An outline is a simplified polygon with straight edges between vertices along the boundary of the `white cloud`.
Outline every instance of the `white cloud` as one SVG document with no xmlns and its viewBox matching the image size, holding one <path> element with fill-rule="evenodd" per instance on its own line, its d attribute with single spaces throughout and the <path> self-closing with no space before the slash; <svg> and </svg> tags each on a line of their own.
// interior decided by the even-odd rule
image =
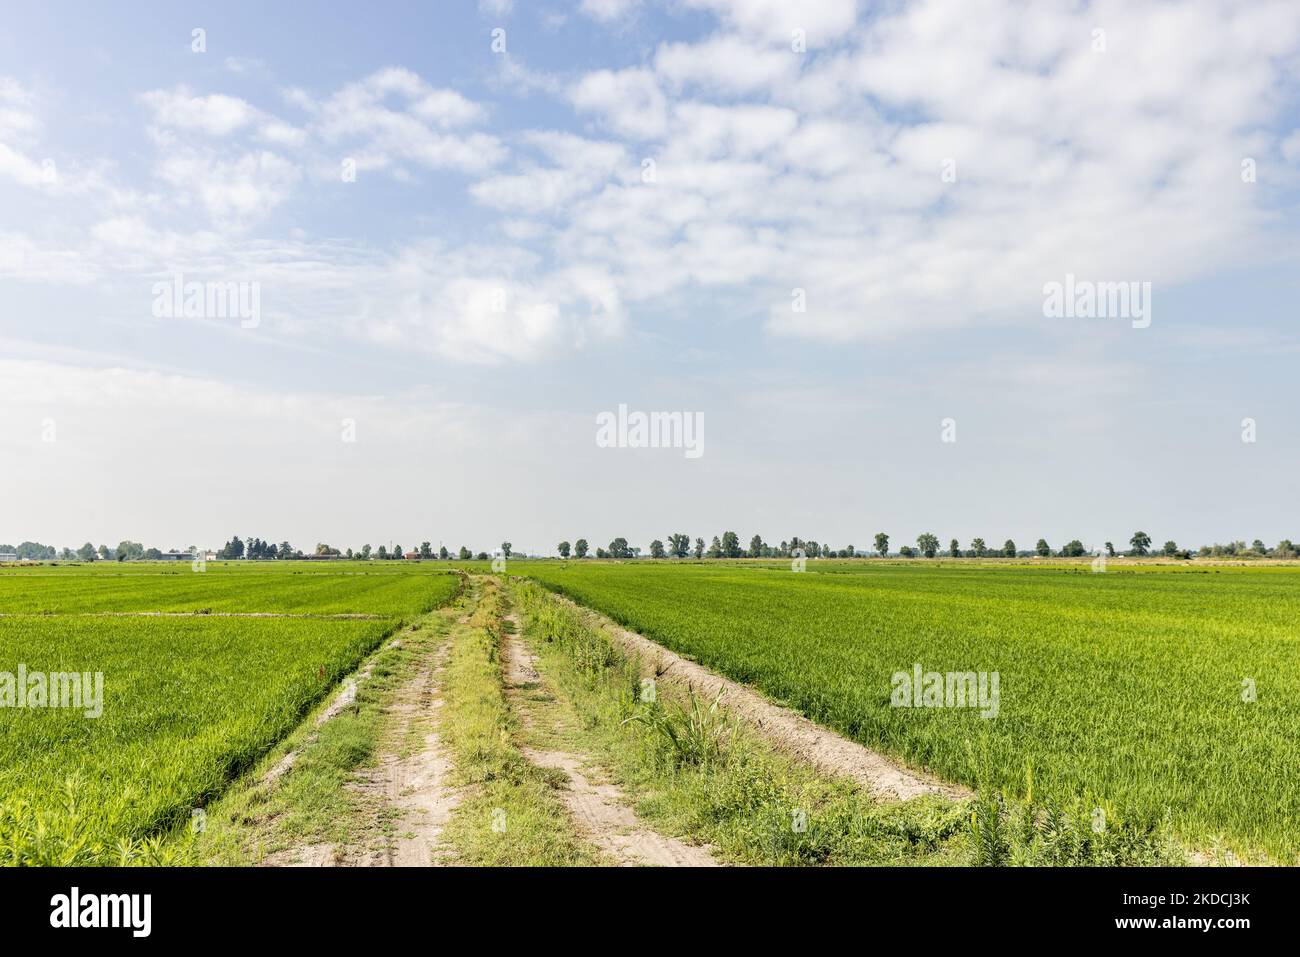
<svg viewBox="0 0 1300 957">
<path fill-rule="evenodd" d="M 436 243 L 420 243 L 403 248 L 392 258 L 348 276 L 348 286 L 366 305 L 360 319 L 340 318 L 358 336 L 381 344 L 398 345 L 456 361 L 492 365 L 504 362 L 530 362 L 583 347 L 590 341 L 618 336 L 626 318 L 616 283 L 599 267 L 573 265 L 555 273 L 541 270 L 532 254 L 512 247 L 452 250 Z"/>
<path fill-rule="evenodd" d="M 33 96 L 14 80 L 0 76 L 0 141 L 17 142 L 32 142 L 40 129 L 40 123 L 37 115 Z"/>
<path fill-rule="evenodd" d="M 448 131 L 480 122 L 486 114 L 483 108 L 450 89 L 435 89 L 410 70 L 389 67 L 355 83 L 349 84 L 319 104 L 302 94 L 295 95 L 298 103 L 314 111 L 313 130 L 327 142 L 341 144 L 364 157 L 371 168 L 384 168 L 404 160 L 432 169 L 454 169 L 471 172 L 488 170 L 503 160 L 506 151 L 495 136 L 483 133 L 452 133 Z"/>
<path fill-rule="evenodd" d="M 286 199 L 301 176 L 299 168 L 281 156 L 265 150 L 244 152 L 226 159 L 210 151 L 193 149 L 167 150 L 156 168 L 159 176 L 177 191 L 182 202 L 200 204 L 214 220 L 234 223 L 263 216 Z"/>
<path fill-rule="evenodd" d="M 591 71 L 570 88 L 573 105 L 646 151 L 658 164 L 654 186 L 610 176 L 603 187 L 570 191 L 567 227 L 555 240 L 558 247 L 603 262 L 633 304 L 702 283 L 740 290 L 752 304 L 767 296 L 768 327 L 775 333 L 847 341 L 974 322 L 1033 320 L 1041 315 L 1041 284 L 1066 272 L 1168 284 L 1257 256 L 1274 245 L 1256 192 L 1240 189 L 1239 156 L 1289 148 L 1262 129 L 1279 107 L 1280 55 L 1295 52 L 1300 22 L 1294 13 L 1267 27 L 1228 4 L 1102 4 L 1086 10 L 1033 8 L 986 0 L 978 11 L 936 2 L 911 3 L 854 27 L 854 4 L 701 3 L 718 13 L 725 30 L 701 43 L 660 46 L 652 72 L 639 68 Z M 837 49 L 809 60 L 789 57 L 779 44 L 796 17 L 813 34 L 837 35 Z M 1092 30 L 1097 21 L 1108 25 L 1108 52 L 1092 52 Z M 791 311 L 790 289 L 806 289 L 808 312 Z M 734 98 L 724 104 L 689 99 L 710 93 Z M 957 182 L 944 183 L 940 172 L 952 160 Z M 734 101 L 754 93 L 773 102 Z M 551 190 L 547 211 L 565 199 Z"/>
<path fill-rule="evenodd" d="M 667 109 L 666 99 L 653 74 L 645 69 L 630 69 L 620 71 L 600 70 L 586 74 L 569 89 L 570 100 L 578 110 L 600 114 L 615 131 L 636 139 L 649 140 L 659 137 L 666 127 Z"/>
<path fill-rule="evenodd" d="M 699 42 L 662 44 L 643 66 L 591 70 L 561 87 L 585 136 L 560 128 L 505 133 L 486 124 L 511 117 L 400 66 L 382 68 L 323 97 L 290 89 L 284 99 L 304 117 L 296 124 L 224 93 L 199 96 L 182 87 L 149 93 L 160 190 L 120 209 L 95 210 L 83 246 L 11 233 L 0 250 L 0 266 L 55 276 L 80 255 L 87 276 L 224 253 L 220 268 L 281 282 L 268 326 L 294 336 L 312 318 L 348 337 L 467 362 L 535 361 L 619 332 L 633 315 L 654 313 L 666 299 L 726 294 L 736 314 L 781 335 L 848 341 L 977 323 L 1039 321 L 1042 284 L 1066 273 L 1172 284 L 1277 247 L 1259 189 L 1241 189 L 1240 157 L 1288 158 L 1299 152 L 1291 126 L 1276 132 L 1286 58 L 1300 42 L 1300 17 L 1280 14 L 1267 28 L 1229 4 L 1100 4 L 1083 11 L 980 0 L 978 12 L 928 0 L 890 8 L 856 25 L 853 3 L 739 4 L 694 0 L 718 14 L 718 31 Z M 306 183 L 305 169 L 336 171 L 340 156 L 413 183 L 423 170 L 456 170 L 473 177 L 466 190 L 488 222 L 471 238 L 436 244 L 413 235 L 391 249 L 298 236 L 255 250 L 243 241 L 249 224 L 283 206 Z M 39 129 L 28 93 L 0 81 L 0 175 L 32 185 L 39 170 L 30 144 Z M 838 42 L 801 58 L 776 41 L 794 17 Z M 188 235 L 162 218 L 176 210 L 208 217 Z M 1103 55 L 1091 50 L 1093 24 L 1104 20 L 1110 45 Z M 790 309 L 793 288 L 805 290 L 807 313 Z M 654 162 L 653 182 L 641 179 L 645 160 Z M 950 159 L 957 181 L 940 177 Z"/>
<path fill-rule="evenodd" d="M 593 191 L 622 168 L 631 174 L 630 160 L 624 147 L 616 143 L 595 141 L 565 133 L 535 132 L 526 135 L 523 140 L 539 149 L 553 161 L 553 166 L 528 168 L 519 173 L 495 175 L 481 180 L 470 189 L 474 197 L 486 205 L 501 209 L 538 213 L 557 208 L 579 196 Z"/>
<path fill-rule="evenodd" d="M 735 35 L 720 35 L 699 43 L 673 43 L 660 46 L 655 57 L 655 70 L 676 85 L 698 84 L 712 91 L 735 94 L 768 89 L 778 89 L 791 81 L 802 63 L 802 57 L 788 49 L 765 47 Z"/>
<path fill-rule="evenodd" d="M 45 168 L 38 162 L 0 142 L 0 176 L 5 176 L 24 186 L 35 187 L 42 185 L 45 180 Z"/>
<path fill-rule="evenodd" d="M 639 6 L 639 0 L 582 0 L 580 8 L 582 13 L 600 22 L 608 22 L 624 18 Z"/>
<path fill-rule="evenodd" d="M 24 187 L 35 188 L 48 184 L 47 168 L 42 162 L 27 154 L 27 150 L 35 147 L 41 128 L 34 97 L 16 81 L 0 76 L 0 176 L 10 179 Z"/>
<path fill-rule="evenodd" d="M 746 35 L 789 45 L 794 30 L 804 30 L 810 48 L 830 42 L 852 28 L 857 16 L 857 3 L 852 0 L 726 0 L 683 0 L 687 6 L 710 10 L 729 26 Z"/>
<path fill-rule="evenodd" d="M 260 113 L 243 99 L 222 94 L 195 95 L 184 86 L 169 90 L 156 90 L 143 94 L 141 99 L 153 112 L 154 122 L 160 126 L 179 130 L 199 132 L 214 137 L 225 137 L 257 120 Z"/>
</svg>

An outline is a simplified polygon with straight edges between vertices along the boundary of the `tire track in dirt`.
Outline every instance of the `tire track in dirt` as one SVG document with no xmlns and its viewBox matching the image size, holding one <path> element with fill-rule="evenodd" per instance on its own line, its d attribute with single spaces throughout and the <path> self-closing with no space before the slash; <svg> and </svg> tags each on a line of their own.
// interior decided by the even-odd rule
<svg viewBox="0 0 1300 957">
<path fill-rule="evenodd" d="M 459 801 L 459 792 L 450 786 L 451 763 L 431 717 L 442 704 L 440 679 L 451 647 L 451 637 L 443 637 L 437 649 L 430 654 L 414 676 L 398 689 L 387 711 L 398 719 L 385 736 L 378 765 L 361 771 L 349 786 L 374 803 L 376 811 L 367 814 L 367 826 L 361 842 L 341 848 L 328 843 L 299 845 L 276 852 L 261 861 L 264 866 L 392 866 L 409 867 L 434 866 L 448 862 L 439 849 L 441 832 Z M 357 684 L 369 677 L 374 663 L 368 662 L 315 720 L 317 728 L 339 714 L 355 700 Z M 301 752 L 289 752 L 263 779 L 261 784 L 272 787 L 277 779 L 290 771 Z M 421 729 L 424 733 L 417 748 L 410 754 L 400 753 L 406 742 Z M 398 638 L 387 647 L 401 646 Z"/>
<path fill-rule="evenodd" d="M 395 736 L 398 742 L 406 740 L 415 730 L 416 722 L 424 721 L 425 726 L 420 745 L 412 754 L 401 756 L 393 750 L 387 751 L 376 768 L 369 771 L 357 786 L 362 792 L 376 795 L 395 830 L 391 838 L 380 843 L 361 864 L 408 867 L 433 866 L 447 861 L 438 851 L 441 833 L 459 801 L 459 794 L 449 786 L 451 762 L 431 719 L 434 712 L 443 705 L 440 680 L 450 648 L 450 640 L 444 639 L 437 651 L 415 679 L 403 688 L 391 710 L 399 719 Z"/>
<path fill-rule="evenodd" d="M 521 752 L 536 766 L 564 773 L 569 787 L 562 792 L 562 800 L 584 837 L 620 866 L 718 867 L 708 847 L 691 845 L 648 828 L 638 820 L 621 789 L 612 784 L 593 781 L 587 770 L 591 763 L 588 756 L 561 751 L 524 747 Z M 525 729 L 537 731 L 535 718 L 523 704 L 524 695 L 541 688 L 541 677 L 536 667 L 536 660 L 523 641 L 518 616 L 512 613 L 505 618 L 509 625 L 503 636 L 503 659 L 507 701 Z"/>
<path fill-rule="evenodd" d="M 605 616 L 562 595 L 551 596 L 579 613 L 589 624 L 603 630 L 627 655 L 640 659 L 643 675 L 687 685 L 710 700 L 721 692 L 724 707 L 747 722 L 776 747 L 829 775 L 848 777 L 882 801 L 903 801 L 931 793 L 955 800 L 970 797 L 971 791 L 959 785 L 951 784 L 905 766 L 821 726 L 793 710 L 771 702 L 750 687 L 721 676 L 639 634 L 622 627 Z"/>
</svg>

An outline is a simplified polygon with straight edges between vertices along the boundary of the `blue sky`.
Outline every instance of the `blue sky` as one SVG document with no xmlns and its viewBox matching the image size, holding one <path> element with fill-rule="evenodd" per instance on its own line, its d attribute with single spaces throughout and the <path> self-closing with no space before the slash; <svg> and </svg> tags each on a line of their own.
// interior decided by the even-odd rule
<svg viewBox="0 0 1300 957">
<path fill-rule="evenodd" d="M 0 38 L 0 448 L 0 541 L 218 543 L 233 534 L 345 545 L 426 539 L 549 550 L 559 539 L 742 533 L 865 545 L 881 529 L 901 544 L 928 530 L 946 539 L 1123 541 L 1139 526 L 1161 541 L 1300 538 L 1292 477 L 1300 463 L 1295 397 L 1300 16 L 1294 5 L 1209 2 L 1048 5 L 693 0 L 515 4 L 499 2 L 357 6 L 271 4 L 15 7 Z M 596 446 L 595 414 L 618 407 L 701 413 L 706 454 Z M 1045 318 L 1043 286 L 1069 274 L 1091 281 L 1151 283 L 1153 321 Z M 179 273 L 188 281 L 257 285 L 261 315 L 252 329 L 227 316 L 159 318 L 152 286 Z M 943 419 L 956 419 L 957 442 L 941 442 Z"/>
</svg>

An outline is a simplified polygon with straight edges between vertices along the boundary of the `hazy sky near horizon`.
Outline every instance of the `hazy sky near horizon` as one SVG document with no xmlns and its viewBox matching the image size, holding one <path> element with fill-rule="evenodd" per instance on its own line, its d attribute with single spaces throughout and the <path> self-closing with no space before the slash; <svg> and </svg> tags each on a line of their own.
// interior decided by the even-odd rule
<svg viewBox="0 0 1300 957">
<path fill-rule="evenodd" d="M 1297 306 L 1300 301 L 1300 7 L 1293 2 L 1073 3 L 708 0 L 480 3 L 4 5 L 0 57 L 0 543 L 218 545 L 233 534 L 340 547 L 426 541 L 548 552 L 560 538 L 647 543 L 673 532 L 801 537 L 862 548 L 882 529 L 900 546 L 929 531 L 943 540 L 1125 542 L 1136 528 L 1186 544 L 1300 536 Z M 704 450 L 599 447 L 595 417 L 619 407 L 702 415 Z M 1046 317 L 1044 286 L 1066 281 L 1151 283 L 1150 319 Z M 157 287 L 179 278 L 258 291 L 258 317 L 159 315 Z"/>
</svg>

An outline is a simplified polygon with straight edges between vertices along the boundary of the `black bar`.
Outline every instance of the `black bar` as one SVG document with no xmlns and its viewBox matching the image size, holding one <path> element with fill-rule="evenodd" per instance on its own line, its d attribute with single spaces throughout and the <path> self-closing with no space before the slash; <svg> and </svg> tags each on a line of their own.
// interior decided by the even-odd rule
<svg viewBox="0 0 1300 957">
<path fill-rule="evenodd" d="M 640 925 L 663 946 L 678 924 L 735 941 L 801 928 L 811 936 L 848 930 L 865 945 L 914 942 L 953 931 L 951 942 L 997 941 L 1002 935 L 1041 928 L 1053 943 L 1120 939 L 1189 941 L 1195 937 L 1218 946 L 1295 934 L 1300 871 L 1292 868 L 1074 869 L 590 869 L 586 870 L 362 869 L 193 869 L 0 869 L 0 921 L 7 941 L 40 937 L 112 938 L 125 944 L 184 943 L 255 934 L 258 943 L 374 943 L 375 936 L 436 934 L 447 943 L 447 933 L 491 931 L 492 939 L 532 933 L 534 942 L 557 941 L 556 933 L 577 934 L 600 946 L 590 935 L 623 927 L 622 935 L 603 942 L 620 950 L 634 945 L 625 937 Z M 51 927 L 54 895 L 70 896 L 74 886 L 80 895 L 149 894 L 149 935 L 136 938 L 131 926 L 99 929 Z M 1249 926 L 1164 926 L 1165 921 L 1244 919 Z M 1119 920 L 1154 920 L 1153 927 L 1120 927 Z"/>
</svg>

